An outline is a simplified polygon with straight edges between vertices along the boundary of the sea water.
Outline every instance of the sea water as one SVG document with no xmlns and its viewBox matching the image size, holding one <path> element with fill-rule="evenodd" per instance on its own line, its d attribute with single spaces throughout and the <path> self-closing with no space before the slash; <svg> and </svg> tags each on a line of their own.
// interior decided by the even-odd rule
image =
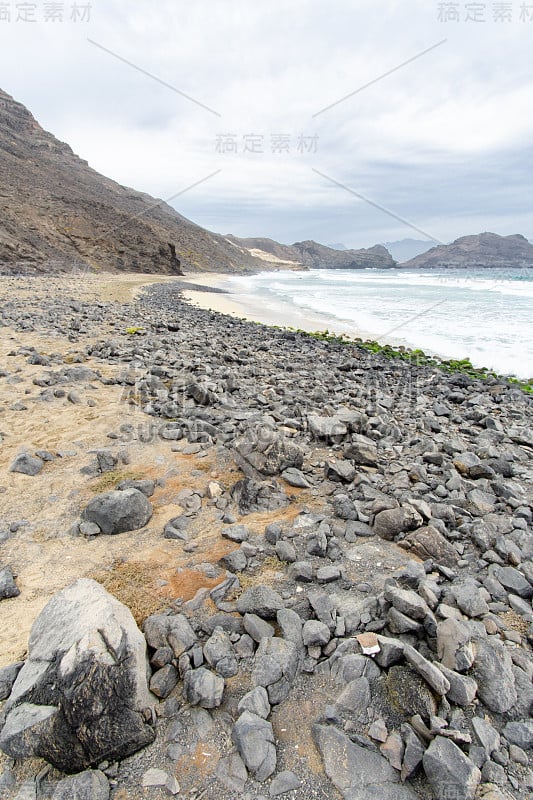
<svg viewBox="0 0 533 800">
<path fill-rule="evenodd" d="M 323 270 L 266 272 L 251 276 L 230 278 L 228 287 L 231 292 L 248 297 L 272 309 L 283 307 L 286 316 L 293 310 L 295 320 L 318 315 L 330 332 L 343 332 L 414 348 L 446 358 L 469 358 L 475 366 L 489 368 L 500 373 L 525 378 L 533 378 L 533 269 L 435 270 Z"/>
</svg>

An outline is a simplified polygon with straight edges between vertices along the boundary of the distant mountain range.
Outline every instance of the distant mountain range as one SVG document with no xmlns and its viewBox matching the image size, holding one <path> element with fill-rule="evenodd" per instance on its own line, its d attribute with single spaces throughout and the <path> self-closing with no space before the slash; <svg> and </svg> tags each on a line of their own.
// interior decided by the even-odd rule
<svg viewBox="0 0 533 800">
<path fill-rule="evenodd" d="M 310 240 L 286 245 L 267 238 L 241 238 L 213 233 L 188 220 L 163 201 L 121 185 L 99 174 L 62 142 L 41 127 L 27 108 L 0 89 L 0 271 L 67 271 L 78 269 L 180 274 L 186 271 L 255 272 L 267 269 L 344 269 L 391 268 L 411 256 L 401 267 L 418 268 L 533 267 L 533 246 L 521 235 L 503 237 L 490 233 L 464 237 L 451 244 L 428 248 L 428 242 L 409 240 L 390 243 L 388 248 L 380 244 L 364 249 L 348 249 L 342 244 L 332 248 Z"/>
<path fill-rule="evenodd" d="M 488 268 L 522 268 L 533 267 L 533 245 L 523 236 L 519 234 L 507 236 L 500 236 L 494 233 L 486 232 L 476 235 L 464 236 L 450 244 L 437 246 L 418 256 L 402 264 L 402 268 L 436 269 L 457 268 L 479 269 Z"/>
<path fill-rule="evenodd" d="M 250 254 L 259 259 L 274 266 L 292 268 L 300 266 L 317 269 L 351 269 L 374 268 L 390 268 L 395 266 L 395 262 L 386 248 L 379 244 L 367 249 L 352 250 L 348 249 L 339 250 L 311 241 L 298 242 L 291 245 L 284 245 L 267 238 L 239 238 L 229 235 L 227 239 L 238 245 L 247 249 Z"/>
<path fill-rule="evenodd" d="M 391 254 L 395 261 L 400 264 L 409 260 L 425 252 L 439 242 L 428 240 L 420 240 L 407 238 L 399 241 L 382 243 Z"/>
</svg>

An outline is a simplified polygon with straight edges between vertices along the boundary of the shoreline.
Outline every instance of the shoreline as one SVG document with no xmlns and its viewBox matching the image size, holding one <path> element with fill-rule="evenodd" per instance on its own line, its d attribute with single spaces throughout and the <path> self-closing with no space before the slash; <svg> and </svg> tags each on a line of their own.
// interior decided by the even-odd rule
<svg viewBox="0 0 533 800">
<path fill-rule="evenodd" d="M 374 340 L 371 333 L 351 324 L 336 323 L 335 330 L 331 330 L 331 319 L 326 315 L 298 309 L 291 305 L 280 300 L 276 303 L 276 307 L 268 306 L 252 296 L 231 291 L 228 285 L 234 274 L 220 273 L 200 273 L 194 276 L 187 275 L 179 281 L 204 286 L 205 289 L 184 289 L 181 296 L 184 301 L 203 310 L 209 310 L 236 318 L 264 325 L 304 331 L 311 334 L 326 332 L 330 335 L 347 337 L 354 340 L 358 338 L 369 340 Z M 394 340 L 387 337 L 379 337 L 382 344 L 399 345 Z"/>
<path fill-rule="evenodd" d="M 533 393 L 533 384 L 531 376 L 519 377 L 512 373 L 500 373 L 497 369 L 474 364 L 467 352 L 458 359 L 426 347 L 421 343 L 417 345 L 407 345 L 403 339 L 392 336 L 378 336 L 353 324 L 338 322 L 332 330 L 332 319 L 324 314 L 307 312 L 281 300 L 276 301 L 275 307 L 263 303 L 256 297 L 232 291 L 231 279 L 236 275 L 232 273 L 200 273 L 180 277 L 180 282 L 192 284 L 194 288 L 181 290 L 181 297 L 183 301 L 197 308 L 223 314 L 231 317 L 267 326 L 302 332 L 326 339 L 344 339 L 348 343 L 365 344 L 376 352 L 380 349 L 386 350 L 388 357 L 402 356 L 407 353 L 419 354 L 426 364 L 469 373 L 476 377 L 492 375 L 502 380 L 517 384 L 528 393 Z"/>
</svg>

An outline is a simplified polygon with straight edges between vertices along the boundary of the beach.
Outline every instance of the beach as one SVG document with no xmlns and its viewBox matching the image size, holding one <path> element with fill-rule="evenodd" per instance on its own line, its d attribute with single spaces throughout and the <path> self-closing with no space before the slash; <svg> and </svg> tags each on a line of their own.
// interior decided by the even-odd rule
<svg viewBox="0 0 533 800">
<path fill-rule="evenodd" d="M 265 272 L 247 276 L 227 275 L 223 276 L 201 275 L 184 279 L 204 286 L 203 291 L 189 291 L 184 296 L 201 308 L 208 308 L 253 321 L 312 332 L 321 331 L 417 350 L 447 360 L 470 360 L 473 366 L 529 380 L 533 373 L 533 269 L 425 270 L 315 270 Z"/>
<path fill-rule="evenodd" d="M 139 275 L 4 277 L 0 278 L 0 616 L 0 706 L 9 720 L 0 732 L 0 777 L 6 800 L 15 800 L 26 783 L 42 782 L 44 798 L 70 773 L 97 766 L 111 800 L 142 800 L 155 780 L 188 798 L 230 800 L 248 790 L 252 799 L 281 784 L 299 800 L 324 800 L 352 778 L 339 767 L 348 751 L 358 775 L 375 795 L 373 762 L 379 764 L 379 795 L 430 800 L 432 771 L 413 770 L 410 751 L 446 771 L 451 743 L 467 774 L 460 786 L 481 783 L 481 772 L 465 748 L 489 715 L 507 756 L 502 772 L 514 800 L 525 800 L 533 779 L 514 741 L 527 741 L 532 688 L 533 498 L 531 399 L 517 387 L 492 376 L 483 379 L 343 344 L 242 320 L 240 297 L 233 317 L 210 309 L 229 295 L 183 287 L 225 288 L 228 276 L 159 277 Z M 119 692 L 110 704 L 108 687 L 119 675 L 143 685 L 146 703 L 135 718 L 140 739 L 132 749 Z M 53 732 L 33 727 L 33 716 L 72 706 L 72 690 L 82 688 L 89 698 L 75 712 L 90 715 L 74 752 L 71 745 L 80 728 L 61 715 Z M 103 606 L 108 620 L 123 620 L 119 642 L 134 641 L 143 667 L 131 674 L 132 659 L 119 657 L 92 616 Z M 28 726 L 39 750 L 19 750 L 21 724 Z M 95 730 L 113 731 L 105 760 Z M 57 671 L 67 663 L 76 667 L 76 681 Z M 389 761 L 388 738 L 402 754 Z"/>
</svg>

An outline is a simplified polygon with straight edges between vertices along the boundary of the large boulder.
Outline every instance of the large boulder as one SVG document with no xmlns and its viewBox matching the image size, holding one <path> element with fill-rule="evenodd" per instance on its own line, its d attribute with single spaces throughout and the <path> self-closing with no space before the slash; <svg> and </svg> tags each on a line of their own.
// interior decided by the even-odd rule
<svg viewBox="0 0 533 800">
<path fill-rule="evenodd" d="M 30 633 L 28 658 L 18 675 L 5 706 L 5 723 L 0 734 L 0 748 L 12 758 L 41 757 L 65 773 L 79 772 L 106 760 L 123 759 L 155 740 L 154 730 L 147 721 L 152 719 L 153 698 L 148 689 L 146 643 L 129 610 L 95 581 L 82 578 L 53 597 L 37 618 Z"/>
<path fill-rule="evenodd" d="M 99 495 L 89 502 L 83 514 L 84 520 L 97 524 L 104 534 L 116 534 L 139 529 L 145 526 L 151 518 L 153 511 L 151 503 L 143 493 L 137 489 L 132 488 L 121 491 L 113 491 Z"/>
</svg>

